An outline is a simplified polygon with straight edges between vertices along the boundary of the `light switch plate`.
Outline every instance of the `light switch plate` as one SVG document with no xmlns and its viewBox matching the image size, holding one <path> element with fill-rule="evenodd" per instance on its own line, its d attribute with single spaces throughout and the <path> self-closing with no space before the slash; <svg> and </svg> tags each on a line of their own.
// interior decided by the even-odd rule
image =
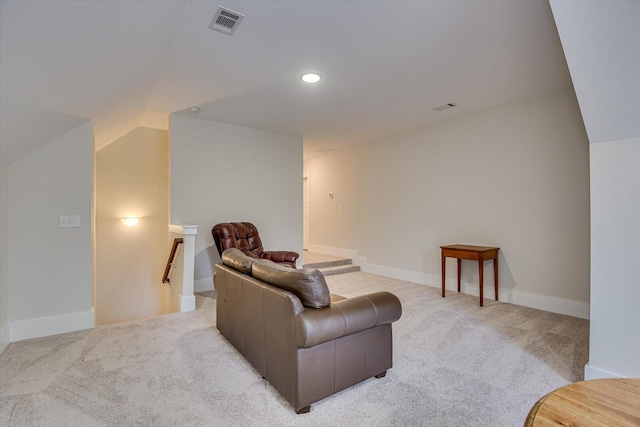
<svg viewBox="0 0 640 427">
<path fill-rule="evenodd" d="M 80 226 L 80 216 L 78 215 L 62 215 L 60 216 L 59 217 L 59 228 L 79 228 Z"/>
</svg>

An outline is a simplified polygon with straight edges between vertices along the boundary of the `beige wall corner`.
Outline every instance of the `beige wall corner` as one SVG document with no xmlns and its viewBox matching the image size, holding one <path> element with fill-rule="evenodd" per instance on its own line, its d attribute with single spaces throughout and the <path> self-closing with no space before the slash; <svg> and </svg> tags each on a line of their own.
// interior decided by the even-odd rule
<svg viewBox="0 0 640 427">
<path fill-rule="evenodd" d="M 166 302 L 170 299 L 168 286 L 161 283 L 167 254 L 169 188 L 168 184 L 169 164 L 168 132 L 160 130 L 139 127 L 96 153 L 96 321 L 98 325 L 127 321 L 162 314 L 170 311 Z M 123 224 L 121 218 L 138 217 L 140 222 L 130 227 Z"/>
</svg>

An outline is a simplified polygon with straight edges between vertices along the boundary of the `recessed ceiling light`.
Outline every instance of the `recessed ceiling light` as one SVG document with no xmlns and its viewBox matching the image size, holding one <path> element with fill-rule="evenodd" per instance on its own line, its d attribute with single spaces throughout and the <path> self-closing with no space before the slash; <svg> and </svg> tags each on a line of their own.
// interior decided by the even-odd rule
<svg viewBox="0 0 640 427">
<path fill-rule="evenodd" d="M 300 77 L 303 82 L 308 83 L 316 83 L 320 81 L 322 76 L 316 73 L 303 73 Z"/>
</svg>

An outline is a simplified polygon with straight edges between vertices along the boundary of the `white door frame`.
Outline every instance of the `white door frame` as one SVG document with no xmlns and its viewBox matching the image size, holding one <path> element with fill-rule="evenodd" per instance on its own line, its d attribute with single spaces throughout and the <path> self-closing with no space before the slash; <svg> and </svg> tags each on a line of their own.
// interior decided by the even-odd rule
<svg viewBox="0 0 640 427">
<path fill-rule="evenodd" d="M 310 243 L 309 234 L 309 228 L 310 220 L 309 222 L 310 206 L 310 180 L 309 171 L 303 173 L 303 249 L 309 250 L 308 249 Z"/>
</svg>

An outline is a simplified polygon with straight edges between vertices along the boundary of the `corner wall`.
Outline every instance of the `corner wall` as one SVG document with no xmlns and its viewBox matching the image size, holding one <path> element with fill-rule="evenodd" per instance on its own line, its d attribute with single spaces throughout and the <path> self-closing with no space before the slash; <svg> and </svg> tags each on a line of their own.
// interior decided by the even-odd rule
<svg viewBox="0 0 640 427">
<path fill-rule="evenodd" d="M 437 287 L 441 286 L 440 245 L 460 243 L 501 247 L 499 260 L 501 300 L 585 318 L 589 317 L 589 175 L 588 142 L 574 93 L 569 89 L 444 122 L 395 137 L 306 161 L 304 167 L 310 174 L 310 237 L 312 245 L 355 250 L 368 261 L 364 269 Z M 477 294 L 478 273 L 477 263 L 463 262 L 462 279 L 468 292 Z M 485 297 L 493 298 L 493 267 L 488 261 L 485 265 Z M 448 288 L 454 289 L 456 281 L 456 260 L 450 259 L 447 265 Z"/>
<path fill-rule="evenodd" d="M 169 252 L 167 246 L 169 211 L 169 150 L 168 131 L 139 127 L 100 150 L 96 154 L 96 324 L 100 325 L 127 321 L 154 316 L 171 312 L 169 286 L 162 283 L 162 277 Z M 125 226 L 120 219 L 125 217 L 140 217 L 139 223 L 131 227 Z"/>
<path fill-rule="evenodd" d="M 210 230 L 219 222 L 246 221 L 254 223 L 258 229 L 266 250 L 293 250 L 302 253 L 302 139 L 298 138 L 174 114 L 170 117 L 171 177 L 171 224 L 182 225 L 197 225 L 195 273 L 195 291 L 213 289 L 212 277 L 213 267 L 220 259 Z"/>
<path fill-rule="evenodd" d="M 591 166 L 591 314 L 589 362 L 585 369 L 585 379 L 616 377 L 640 377 L 640 234 L 640 179 L 637 171 L 640 160 L 640 54 L 637 43 L 640 38 L 640 1 L 604 1 L 572 2 L 551 0 L 551 6 L 590 140 Z"/>
<path fill-rule="evenodd" d="M 92 266 L 91 217 L 93 138 L 91 122 L 87 122 L 9 165 L 8 172 L 8 260 L 8 295 L 12 299 L 9 307 L 10 335 L 11 341 L 94 327 L 94 318 L 92 308 Z M 59 228 L 59 215 L 80 215 L 80 228 Z"/>
<path fill-rule="evenodd" d="M 592 291 L 590 346 L 589 363 L 585 371 L 586 379 L 623 376 L 628 377 L 640 377 L 640 295 L 640 190 L 640 178 L 637 171 L 640 160 L 640 137 L 591 144 L 592 247 L 592 269 L 591 273 Z"/>
<path fill-rule="evenodd" d="M 7 245 L 7 180 L 8 176 L 7 172 L 7 168 L 0 159 L 0 351 L 1 353 L 10 341 L 9 309 L 8 302 Z"/>
</svg>

